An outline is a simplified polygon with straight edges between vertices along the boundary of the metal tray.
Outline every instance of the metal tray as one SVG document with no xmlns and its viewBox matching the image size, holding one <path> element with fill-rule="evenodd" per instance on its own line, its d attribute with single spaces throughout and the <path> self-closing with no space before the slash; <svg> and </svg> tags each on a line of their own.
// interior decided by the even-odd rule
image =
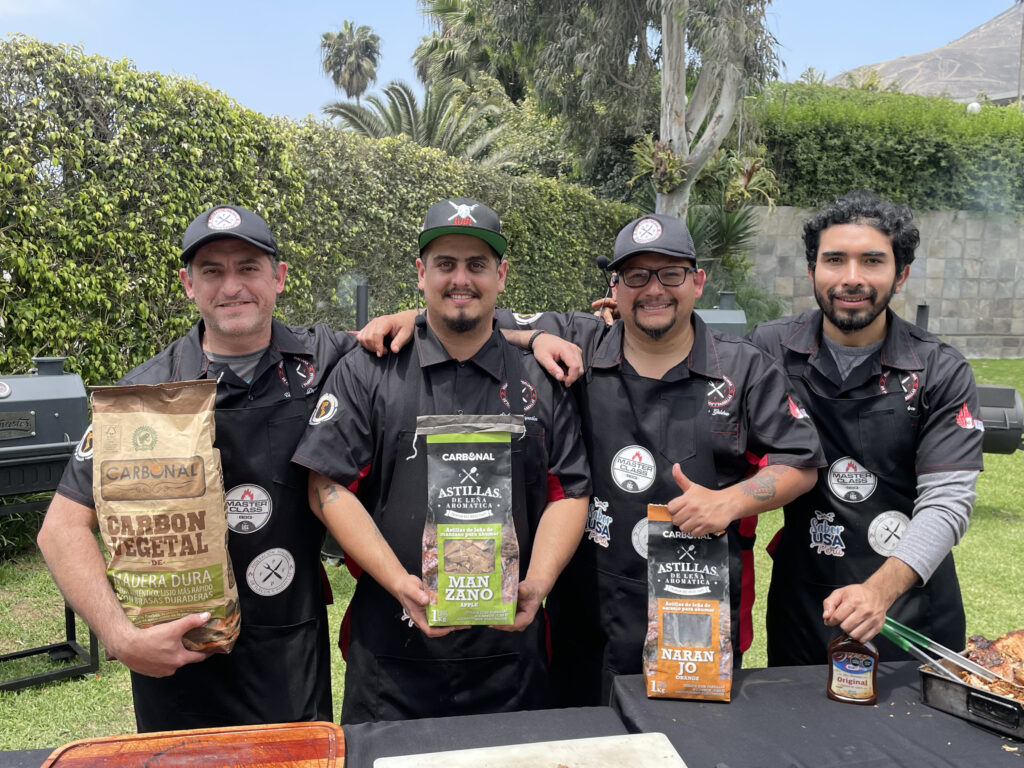
<svg viewBox="0 0 1024 768">
<path fill-rule="evenodd" d="M 1014 699 L 971 686 L 962 681 L 955 682 L 934 671 L 927 665 L 919 667 L 922 701 L 927 705 L 1015 739 L 1024 740 L 1024 704 Z"/>
</svg>

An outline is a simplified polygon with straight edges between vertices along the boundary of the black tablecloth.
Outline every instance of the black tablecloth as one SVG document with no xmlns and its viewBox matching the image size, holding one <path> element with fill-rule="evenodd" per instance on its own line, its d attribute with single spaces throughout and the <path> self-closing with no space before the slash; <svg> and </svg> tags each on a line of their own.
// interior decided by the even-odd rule
<svg viewBox="0 0 1024 768">
<path fill-rule="evenodd" d="M 631 732 L 662 732 L 667 735 L 689 768 L 710 768 L 723 763 L 731 768 L 806 766 L 812 768 L 856 766 L 861 768 L 953 766 L 967 768 L 1001 765 L 1024 768 L 1024 745 L 922 704 L 916 662 L 881 664 L 878 671 L 879 703 L 871 707 L 830 701 L 825 694 L 827 667 L 821 666 L 737 670 L 730 703 L 647 699 L 642 675 L 619 677 L 613 683 L 612 704 Z"/>
<path fill-rule="evenodd" d="M 544 710 L 445 718 L 343 725 L 346 742 L 345 768 L 372 768 L 375 758 L 450 750 L 603 736 L 624 735 L 628 733 L 618 716 L 608 707 Z"/>
<path fill-rule="evenodd" d="M 41 764 L 49 757 L 53 750 L 51 749 L 39 749 L 35 750 L 0 751 L 0 768 L 40 768 Z"/>
</svg>

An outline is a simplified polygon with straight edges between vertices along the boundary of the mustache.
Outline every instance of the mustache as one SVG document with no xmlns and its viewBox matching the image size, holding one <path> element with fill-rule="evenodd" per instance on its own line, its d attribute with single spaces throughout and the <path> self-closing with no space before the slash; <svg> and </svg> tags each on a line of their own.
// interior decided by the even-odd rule
<svg viewBox="0 0 1024 768">
<path fill-rule="evenodd" d="M 453 293 L 468 294 L 476 298 L 480 297 L 480 292 L 468 287 L 454 287 L 445 290 L 442 295 L 444 297 L 450 297 Z"/>
<path fill-rule="evenodd" d="M 842 291 L 831 289 L 828 292 L 828 299 L 857 299 L 866 297 L 873 302 L 877 300 L 878 294 L 877 289 L 871 288 L 864 291 Z"/>
</svg>

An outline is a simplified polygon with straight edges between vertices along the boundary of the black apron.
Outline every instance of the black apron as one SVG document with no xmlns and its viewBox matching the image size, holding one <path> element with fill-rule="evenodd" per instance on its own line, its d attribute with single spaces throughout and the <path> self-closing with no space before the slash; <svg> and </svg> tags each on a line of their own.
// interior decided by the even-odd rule
<svg viewBox="0 0 1024 768">
<path fill-rule="evenodd" d="M 823 600 L 838 587 L 863 582 L 883 564 L 914 510 L 917 476 L 915 466 L 918 424 L 908 411 L 901 387 L 866 386 L 878 376 L 868 363 L 853 369 L 839 393 L 854 391 L 865 394 L 843 397 L 829 395 L 837 389 L 825 375 L 797 357 L 785 361 L 791 384 L 814 419 L 828 465 L 820 470 L 816 487 L 784 507 L 784 526 L 773 553 L 773 570 L 767 605 L 767 635 L 768 665 L 776 666 L 826 663 L 827 645 L 841 630 L 823 625 Z M 947 646 L 958 650 L 965 645 L 965 617 L 952 554 L 948 554 L 925 586 L 914 586 L 895 601 L 887 614 Z M 883 661 L 913 659 L 879 635 L 873 640 Z"/>
<path fill-rule="evenodd" d="M 637 553 L 647 549 L 647 503 L 666 503 L 682 493 L 672 476 L 672 464 L 679 463 L 684 474 L 695 483 L 717 490 L 718 486 L 713 453 L 708 442 L 711 430 L 707 401 L 708 379 L 695 377 L 671 381 L 651 379 L 621 370 L 593 370 L 580 385 L 580 412 L 593 480 L 595 499 L 612 519 L 607 549 L 585 538 L 548 599 L 548 611 L 552 627 L 552 673 L 558 706 L 607 705 L 613 677 L 641 673 L 643 644 L 647 630 L 648 582 L 646 558 Z M 613 461 L 629 446 L 651 451 L 656 467 L 652 484 L 620 478 L 621 484 L 637 490 L 625 490 L 612 477 Z M 739 526 L 735 522 L 728 528 L 732 643 L 738 659 L 741 552 Z"/>
<path fill-rule="evenodd" d="M 132 687 L 139 732 L 299 721 L 332 720 L 330 652 L 320 551 L 324 528 L 308 506 L 306 470 L 290 462 L 317 398 L 307 396 L 296 372 L 279 363 L 276 375 L 257 377 L 257 385 L 286 388 L 286 400 L 255 407 L 228 410 L 216 407 L 216 447 L 222 452 L 225 492 L 244 484 L 257 496 L 268 495 L 272 504 L 270 516 L 261 527 L 242 533 L 260 523 L 237 525 L 229 533 L 229 549 L 241 606 L 241 633 L 231 654 L 214 654 L 203 662 L 184 666 L 167 678 L 154 678 L 132 673 Z"/>
<path fill-rule="evenodd" d="M 543 609 L 523 633 L 511 633 L 480 626 L 458 631 L 440 638 L 428 638 L 405 618 L 400 603 L 365 572 L 359 578 L 349 609 L 349 638 L 344 699 L 341 719 L 342 723 L 464 715 L 543 708 L 549 704 L 547 673 L 546 626 Z M 434 401 L 428 370 L 421 373 L 415 350 L 404 360 L 407 375 L 420 377 L 419 398 L 402 395 L 406 377 L 400 373 L 386 378 L 385 402 L 393 406 L 387 418 L 399 418 L 403 428 L 397 445 L 385 447 L 397 453 L 392 476 L 379 478 L 379 501 L 373 520 L 406 570 L 418 576 L 422 571 L 422 541 L 426 510 L 426 440 L 415 435 L 416 415 L 433 414 Z M 543 450 L 529 450 L 528 441 L 542 439 L 538 425 L 527 420 L 527 434 L 520 439 L 514 434 L 511 443 L 513 517 L 520 548 L 520 580 L 526 576 L 540 509 L 531 518 L 526 502 L 529 484 L 542 483 L 546 490 L 546 472 Z M 520 376 L 520 353 L 503 342 L 505 372 L 512 392 Z M 511 414 L 523 414 L 521 399 L 509 397 Z"/>
</svg>

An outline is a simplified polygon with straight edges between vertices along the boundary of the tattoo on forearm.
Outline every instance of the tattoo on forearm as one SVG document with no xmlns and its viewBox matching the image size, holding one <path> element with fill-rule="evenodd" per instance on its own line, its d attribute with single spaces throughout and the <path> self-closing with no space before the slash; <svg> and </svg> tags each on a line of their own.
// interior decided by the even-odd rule
<svg viewBox="0 0 1024 768">
<path fill-rule="evenodd" d="M 771 502 L 776 496 L 778 479 L 789 467 L 768 466 L 754 476 L 743 482 L 741 486 L 744 494 L 749 496 L 760 502 Z"/>
<path fill-rule="evenodd" d="M 338 501 L 340 497 L 339 488 L 335 483 L 330 485 L 322 486 L 317 488 L 317 497 L 322 510 L 327 504 Z"/>
</svg>

